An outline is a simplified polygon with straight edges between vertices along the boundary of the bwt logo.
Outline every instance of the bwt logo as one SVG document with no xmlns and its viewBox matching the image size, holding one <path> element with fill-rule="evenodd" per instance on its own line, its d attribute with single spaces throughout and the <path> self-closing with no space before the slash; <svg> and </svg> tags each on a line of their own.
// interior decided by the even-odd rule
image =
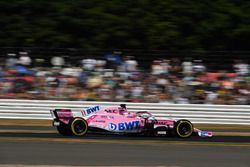
<svg viewBox="0 0 250 167">
<path fill-rule="evenodd" d="M 130 130 L 135 129 L 139 127 L 139 121 L 134 121 L 130 122 L 124 122 L 116 124 L 112 123 L 109 124 L 109 129 L 112 130 L 118 130 L 116 129 L 121 130 Z"/>
<path fill-rule="evenodd" d="M 91 107 L 87 109 L 86 110 L 87 114 L 90 114 L 98 111 L 99 109 L 100 111 L 100 106 L 93 106 L 95 107 Z"/>
</svg>

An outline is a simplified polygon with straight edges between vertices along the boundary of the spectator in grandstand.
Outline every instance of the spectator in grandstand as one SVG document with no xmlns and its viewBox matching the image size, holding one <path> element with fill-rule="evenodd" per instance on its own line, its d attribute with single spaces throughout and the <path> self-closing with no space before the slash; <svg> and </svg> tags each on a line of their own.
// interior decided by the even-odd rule
<svg viewBox="0 0 250 167">
<path fill-rule="evenodd" d="M 19 57 L 20 55 L 18 62 L 20 64 L 26 67 L 29 67 L 31 65 L 32 61 L 33 60 L 29 57 L 28 52 L 19 52 Z"/>
<path fill-rule="evenodd" d="M 32 60 L 23 55 L 18 59 L 15 55 L 10 56 L 6 59 L 14 58 L 15 61 L 9 60 L 7 64 L 2 66 L 0 70 L 0 97 L 3 98 L 9 97 L 14 98 L 26 98 L 76 100 L 90 100 L 113 101 L 150 102 L 172 103 L 185 104 L 189 103 L 208 104 L 250 104 L 250 86 L 249 71 L 246 69 L 250 66 L 246 63 L 236 61 L 234 68 L 237 73 L 229 73 L 225 71 L 221 72 L 206 72 L 205 64 L 201 61 L 191 61 L 191 59 L 187 59 L 182 62 L 178 59 L 173 59 L 169 60 L 159 59 L 153 61 L 151 67 L 151 71 L 147 72 L 140 72 L 138 63 L 133 57 L 127 56 L 119 63 L 114 63 L 112 69 L 106 65 L 111 62 L 105 59 L 82 59 L 82 67 L 67 66 L 63 65 L 64 60 L 56 58 L 53 61 L 51 60 L 53 67 L 29 67 L 32 65 Z"/>
<path fill-rule="evenodd" d="M 51 61 L 51 64 L 55 67 L 61 68 L 65 63 L 65 61 L 63 57 L 61 56 L 54 56 L 53 58 L 52 56 L 50 63 Z"/>
<path fill-rule="evenodd" d="M 105 62 L 106 68 L 106 69 L 119 70 L 117 69 L 121 67 L 120 66 L 124 63 L 121 56 L 122 53 L 120 52 L 112 52 L 114 53 L 109 53 L 105 55 L 104 55 L 106 63 Z M 124 71 L 123 69 L 122 71 Z"/>
<path fill-rule="evenodd" d="M 180 59 L 176 58 L 172 58 L 170 61 L 170 69 L 169 70 L 170 74 L 175 76 L 179 77 L 183 76 L 181 74 L 181 64 Z"/>
<path fill-rule="evenodd" d="M 215 104 L 215 102 L 216 102 L 218 98 L 218 94 L 216 92 L 212 91 L 206 91 L 205 104 Z"/>
<path fill-rule="evenodd" d="M 96 59 L 91 59 L 93 58 L 89 59 L 83 59 L 82 62 L 82 66 L 85 71 L 94 71 L 96 66 Z"/>
<path fill-rule="evenodd" d="M 102 101 L 112 101 L 113 98 L 114 100 L 114 96 L 113 96 L 114 94 L 112 85 L 108 84 L 104 84 L 100 85 L 96 92 L 98 96 L 98 99 Z"/>
<path fill-rule="evenodd" d="M 103 83 L 103 79 L 101 75 L 99 74 L 101 73 L 94 72 L 96 73 L 91 73 L 88 78 L 87 80 L 86 87 L 87 88 L 94 88 L 92 89 L 100 87 Z"/>
<path fill-rule="evenodd" d="M 166 59 L 162 59 L 160 64 L 162 68 L 163 72 L 163 74 L 168 74 L 169 73 L 169 69 L 171 68 L 170 64 L 170 60 Z"/>
<path fill-rule="evenodd" d="M 195 60 L 194 59 L 192 68 L 194 73 L 197 74 L 201 74 L 205 72 L 206 70 L 206 69 L 205 65 L 204 65 L 202 60 Z"/>
<path fill-rule="evenodd" d="M 95 71 L 100 72 L 104 72 L 105 70 L 104 71 L 107 62 L 105 61 L 107 60 L 96 60 L 95 69 Z"/>
<path fill-rule="evenodd" d="M 87 94 L 87 90 L 82 88 L 83 87 L 77 86 L 76 86 L 73 92 L 71 92 L 73 93 L 69 95 L 71 100 L 87 100 L 87 96 L 88 98 Z"/>
<path fill-rule="evenodd" d="M 151 66 L 151 74 L 154 75 L 159 75 L 163 73 L 164 73 L 163 67 L 161 65 L 161 60 L 154 60 Z"/>
<path fill-rule="evenodd" d="M 249 74 L 250 66 L 249 64 L 241 60 L 235 60 L 234 63 L 233 68 L 234 66 L 234 71 L 240 76 L 247 76 Z"/>
<path fill-rule="evenodd" d="M 14 53 L 8 53 L 7 56 L 6 63 L 6 67 L 7 69 L 10 68 L 14 67 L 17 63 L 18 61 L 17 55 Z"/>
<path fill-rule="evenodd" d="M 168 74 L 170 68 L 169 61 L 170 60 L 162 59 L 158 59 L 160 60 L 155 60 L 152 62 L 151 69 L 151 74 L 154 75 Z"/>
<path fill-rule="evenodd" d="M 193 73 L 193 66 L 192 59 L 190 58 L 186 58 L 184 62 L 182 62 L 182 72 L 184 76 L 191 76 Z"/>
<path fill-rule="evenodd" d="M 133 72 L 139 70 L 137 69 L 138 63 L 134 58 L 133 56 L 125 56 L 124 58 L 123 67 L 124 65 L 124 70 L 127 72 Z"/>
<path fill-rule="evenodd" d="M 10 77 L 9 78 L 9 73 L 5 71 L 5 69 L 3 65 L 1 68 L 0 66 L 0 96 L 3 96 L 11 92 L 13 88 L 13 83 Z"/>
</svg>

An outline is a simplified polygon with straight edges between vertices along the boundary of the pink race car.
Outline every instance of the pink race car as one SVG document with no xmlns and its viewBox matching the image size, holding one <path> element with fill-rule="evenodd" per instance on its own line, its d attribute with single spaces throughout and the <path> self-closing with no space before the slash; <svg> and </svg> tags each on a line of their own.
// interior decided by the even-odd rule
<svg viewBox="0 0 250 167">
<path fill-rule="evenodd" d="M 96 106 L 90 107 L 81 111 L 76 111 L 69 109 L 55 109 L 51 111 L 53 119 L 53 126 L 56 126 L 59 133 L 63 135 L 69 135 L 82 136 L 89 132 L 101 132 L 99 131 L 109 132 L 117 134 L 135 134 L 155 136 L 164 136 L 173 135 L 177 136 L 181 138 L 187 138 L 194 134 L 203 137 L 212 137 L 213 133 L 212 132 L 204 131 L 194 128 L 192 123 L 188 120 L 182 119 L 178 121 L 161 117 L 157 117 L 146 111 L 141 111 L 133 113 L 128 111 L 125 104 L 121 104 L 120 106 L 102 107 L 98 105 Z"/>
</svg>

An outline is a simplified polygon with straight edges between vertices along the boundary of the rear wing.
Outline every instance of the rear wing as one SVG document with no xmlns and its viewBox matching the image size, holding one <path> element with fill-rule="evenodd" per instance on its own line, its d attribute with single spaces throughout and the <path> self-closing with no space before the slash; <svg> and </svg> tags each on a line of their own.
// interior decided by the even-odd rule
<svg viewBox="0 0 250 167">
<path fill-rule="evenodd" d="M 90 108 L 80 110 L 78 109 L 79 110 L 73 109 L 75 110 L 69 109 L 56 109 L 50 110 L 51 115 L 53 119 L 53 120 L 57 121 L 66 122 L 66 123 L 72 118 L 78 117 L 82 118 L 86 118 L 85 119 L 89 117 L 93 114 L 101 110 L 101 107 L 99 106 L 94 106 L 92 107 L 88 107 Z"/>
<path fill-rule="evenodd" d="M 53 120 L 58 122 L 62 122 L 68 124 L 68 123 L 74 116 L 74 115 L 71 109 L 53 109 L 55 110 L 50 110 L 51 115 Z"/>
</svg>

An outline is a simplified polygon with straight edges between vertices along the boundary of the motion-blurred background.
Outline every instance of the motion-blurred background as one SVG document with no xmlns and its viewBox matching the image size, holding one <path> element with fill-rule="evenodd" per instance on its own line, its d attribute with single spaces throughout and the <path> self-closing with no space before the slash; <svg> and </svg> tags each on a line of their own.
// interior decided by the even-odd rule
<svg viewBox="0 0 250 167">
<path fill-rule="evenodd" d="M 83 1 L 73 0 L 69 1 L 15 0 L 11 1 L 1 0 L 0 6 L 0 98 L 44 99 L 67 100 L 117 101 L 138 102 L 182 103 L 211 104 L 250 104 L 250 81 L 249 68 L 250 52 L 249 48 L 250 38 L 250 1 L 238 0 L 186 1 L 159 0 L 155 1 L 145 0 L 125 1 L 111 0 L 107 1 L 99 0 Z"/>
</svg>

